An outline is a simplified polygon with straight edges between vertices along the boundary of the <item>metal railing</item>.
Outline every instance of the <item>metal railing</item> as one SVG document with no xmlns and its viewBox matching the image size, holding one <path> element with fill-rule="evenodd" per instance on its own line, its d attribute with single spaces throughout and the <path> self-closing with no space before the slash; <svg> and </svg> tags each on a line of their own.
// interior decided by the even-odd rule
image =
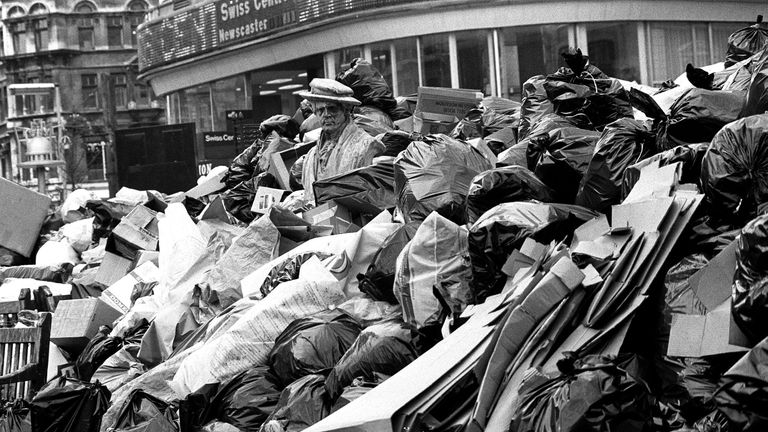
<svg viewBox="0 0 768 432">
<path fill-rule="evenodd" d="M 214 0 L 209 2 L 199 3 L 169 15 L 158 17 L 141 25 L 138 29 L 139 50 L 138 55 L 139 68 L 142 73 L 153 68 L 201 55 L 222 47 L 273 36 L 282 32 L 346 15 L 352 15 L 389 6 L 420 3 L 428 0 L 286 0 L 280 9 L 284 15 L 270 17 L 264 28 L 250 34 L 246 37 L 230 38 L 222 37 L 220 23 L 216 16 L 219 8 L 231 2 L 227 0 Z"/>
</svg>

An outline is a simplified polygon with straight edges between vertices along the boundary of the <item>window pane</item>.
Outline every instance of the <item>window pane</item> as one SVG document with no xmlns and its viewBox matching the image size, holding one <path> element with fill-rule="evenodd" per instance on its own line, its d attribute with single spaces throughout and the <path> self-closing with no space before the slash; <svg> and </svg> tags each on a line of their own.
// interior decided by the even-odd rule
<svg viewBox="0 0 768 432">
<path fill-rule="evenodd" d="M 236 76 L 212 83 L 212 90 L 214 109 L 214 119 L 213 130 L 226 130 L 226 110 L 246 109 L 245 88 L 244 76 Z"/>
<path fill-rule="evenodd" d="M 685 67 L 689 62 L 697 66 L 703 66 L 711 63 L 713 55 L 710 51 L 708 30 L 706 24 L 697 24 L 668 22 L 666 23 L 650 23 L 649 28 L 650 37 L 649 54 L 652 64 L 652 79 L 654 84 L 658 84 L 670 79 L 674 79 L 685 72 Z M 713 32 L 713 40 L 717 41 L 721 36 Z M 722 61 L 725 56 L 719 57 L 715 55 L 715 61 Z M 727 37 L 725 37 L 726 44 L 727 48 Z"/>
<path fill-rule="evenodd" d="M 94 47 L 93 36 L 94 38 L 94 32 L 93 28 L 87 27 L 80 27 L 78 29 L 79 47 L 84 50 L 92 50 Z"/>
<path fill-rule="evenodd" d="M 83 108 L 98 108 L 97 85 L 97 78 L 95 74 L 90 74 L 86 75 L 81 75 L 81 86 L 82 92 Z"/>
<path fill-rule="evenodd" d="M 470 31 L 466 32 L 460 32 L 456 34 L 459 77 L 459 85 L 461 88 L 481 90 L 485 95 L 491 95 L 488 38 L 488 34 L 484 31 Z"/>
<path fill-rule="evenodd" d="M 26 53 L 26 32 L 17 32 L 12 34 L 12 39 L 14 54 L 22 54 Z"/>
<path fill-rule="evenodd" d="M 335 67 L 337 75 L 341 73 L 343 69 L 349 65 L 354 58 L 363 58 L 363 47 L 357 46 L 343 49 L 336 51 L 335 62 Z"/>
<path fill-rule="evenodd" d="M 108 26 L 107 32 L 108 46 L 113 47 L 122 47 L 123 43 L 123 31 L 122 27 L 114 26 Z"/>
<path fill-rule="evenodd" d="M 392 62 L 389 42 L 379 43 L 371 45 L 372 64 L 383 76 L 385 81 L 391 86 L 392 84 Z"/>
<path fill-rule="evenodd" d="M 591 62 L 609 76 L 630 81 L 640 81 L 639 56 L 636 23 L 610 23 L 608 24 L 587 24 L 588 53 Z"/>
<path fill-rule="evenodd" d="M 398 89 L 398 94 L 394 96 L 415 94 L 419 85 L 417 47 L 416 38 L 399 39 L 394 42 L 397 69 Z"/>
<path fill-rule="evenodd" d="M 182 90 L 179 94 L 180 123 L 194 122 L 198 131 L 211 131 L 212 128 L 209 85 L 205 84 L 194 88 Z"/>
<path fill-rule="evenodd" d="M 421 40 L 422 56 L 422 67 L 424 83 L 425 86 L 440 87 L 451 87 L 450 63 L 449 59 L 448 34 L 435 35 L 423 36 Z"/>
<path fill-rule="evenodd" d="M 507 28 L 502 30 L 501 54 L 502 96 L 520 100 L 522 84 L 532 76 L 553 73 L 562 64 L 560 54 L 568 50 L 568 24 L 561 25 L 551 25 Z"/>
</svg>

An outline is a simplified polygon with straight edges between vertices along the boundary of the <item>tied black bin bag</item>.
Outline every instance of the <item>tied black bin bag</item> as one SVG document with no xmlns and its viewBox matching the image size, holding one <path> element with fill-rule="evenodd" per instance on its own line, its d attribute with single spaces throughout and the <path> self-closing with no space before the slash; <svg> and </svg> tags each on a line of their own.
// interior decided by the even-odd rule
<svg viewBox="0 0 768 432">
<path fill-rule="evenodd" d="M 477 175 L 473 180 L 468 191 L 466 208 L 467 216 L 467 223 L 473 224 L 484 213 L 499 204 L 507 202 L 534 200 L 542 202 L 551 202 L 553 192 L 530 171 L 523 167 L 514 165 L 485 171 Z"/>
<path fill-rule="evenodd" d="M 485 213 L 470 227 L 468 240 L 472 274 L 470 287 L 480 304 L 487 296 L 500 292 L 507 278 L 501 270 L 508 257 L 513 251 L 521 246 L 526 237 L 530 237 L 540 243 L 547 244 L 554 240 L 563 240 L 584 222 L 598 216 L 596 212 L 578 206 L 561 204 L 549 204 L 533 202 L 512 202 L 498 205 Z"/>
<path fill-rule="evenodd" d="M 752 76 L 748 90 L 746 104 L 740 116 L 745 117 L 768 112 L 768 50 L 765 50 L 758 61 L 760 62 Z"/>
<path fill-rule="evenodd" d="M 357 277 L 360 291 L 369 295 L 375 300 L 386 301 L 392 304 L 399 304 L 393 292 L 397 258 L 406 245 L 414 236 L 421 222 L 411 222 L 400 227 L 386 238 L 383 242 L 381 247 L 375 254 L 365 274 L 358 274 Z"/>
<path fill-rule="evenodd" d="M 351 385 L 356 378 L 362 377 L 364 381 L 375 382 L 377 374 L 391 376 L 398 372 L 418 357 L 418 353 L 412 342 L 411 334 L 406 324 L 395 322 L 385 322 L 373 325 L 363 330 L 353 344 L 329 374 L 325 382 L 325 386 L 331 400 L 336 400 L 346 386 Z"/>
<path fill-rule="evenodd" d="M 119 413 L 114 428 L 114 432 L 177 432 L 177 417 L 173 406 L 139 389 L 135 389 L 131 394 Z"/>
<path fill-rule="evenodd" d="M 465 211 L 466 195 L 474 175 L 492 168 L 491 163 L 470 145 L 442 134 L 425 136 L 422 141 L 415 141 L 395 159 L 395 188 L 398 198 L 398 206 L 406 222 L 422 221 L 434 211 L 458 224 L 465 223 Z"/>
<path fill-rule="evenodd" d="M 742 230 L 738 239 L 737 262 L 732 291 L 732 317 L 742 331 L 754 343 L 768 336 L 768 214 L 764 214 L 749 222 Z"/>
<path fill-rule="evenodd" d="M 702 185 L 711 216 L 717 221 L 723 221 L 735 224 L 741 224 L 755 217 L 759 206 L 768 200 L 768 114 L 749 117 L 730 123 L 715 135 L 702 161 L 701 179 Z"/>
<path fill-rule="evenodd" d="M 729 418 L 731 430 L 749 432 L 768 431 L 768 367 L 768 339 L 764 339 L 746 354 L 730 369 L 725 373 L 720 381 L 721 385 L 715 394 L 715 398 L 718 408 Z"/>
<path fill-rule="evenodd" d="M 548 100 L 546 91 L 543 87 L 547 77 L 541 75 L 530 77 L 523 85 L 522 94 L 522 103 L 520 111 L 520 118 L 518 130 L 518 139 L 521 140 L 527 137 L 531 131 L 533 126 L 545 115 L 553 112 L 553 104 Z"/>
<path fill-rule="evenodd" d="M 31 401 L 32 432 L 98 432 L 101 424 L 101 419 L 109 406 L 111 394 L 101 383 L 90 383 L 65 377 L 59 377 L 46 384 Z"/>
<path fill-rule="evenodd" d="M 80 379 L 85 381 L 89 381 L 97 369 L 108 358 L 119 350 L 123 344 L 122 338 L 116 337 L 110 337 L 109 334 L 111 330 L 108 326 L 101 326 L 98 332 L 88 343 L 75 362 L 75 368 Z"/>
<path fill-rule="evenodd" d="M 350 68 L 337 76 L 338 81 L 350 87 L 354 92 L 354 97 L 361 102 L 362 106 L 372 106 L 378 108 L 389 116 L 393 121 L 408 117 L 409 115 L 406 111 L 397 107 L 397 102 L 394 97 L 388 84 L 379 71 L 371 65 L 368 61 L 361 58 L 354 58 L 350 64 Z"/>
<path fill-rule="evenodd" d="M 595 129 L 601 130 L 604 126 L 622 118 L 634 118 L 629 94 L 617 79 L 593 79 L 588 76 L 581 75 L 568 81 L 561 81 L 557 73 L 549 76 L 544 86 L 548 99 L 552 101 L 555 113 L 567 117 L 586 116 Z"/>
<path fill-rule="evenodd" d="M 650 129 L 643 123 L 633 119 L 620 119 L 606 127 L 595 146 L 594 153 L 580 185 L 575 204 L 604 213 L 611 205 L 620 203 L 623 178 L 626 169 L 643 158 L 655 153 L 655 138 Z"/>
<path fill-rule="evenodd" d="M 391 162 L 384 162 L 360 168 L 329 178 L 314 182 L 315 201 L 319 205 L 328 201 L 336 201 L 343 204 L 343 200 L 368 204 L 380 210 L 394 208 L 397 202 L 394 187 L 394 168 Z"/>
<path fill-rule="evenodd" d="M 763 16 L 759 15 L 754 25 L 746 27 L 736 31 L 729 36 L 728 41 L 728 49 L 726 54 L 725 65 L 726 68 L 750 57 L 758 52 L 768 45 L 768 24 L 763 22 Z"/>
<path fill-rule="evenodd" d="M 330 399 L 325 389 L 325 377 L 321 375 L 308 375 L 295 381 L 287 386 L 280 395 L 277 407 L 262 427 L 261 432 L 295 432 L 303 430 L 316 423 L 329 415 L 333 403 Z"/>
<path fill-rule="evenodd" d="M 270 369 L 282 384 L 286 385 L 306 375 L 322 373 L 331 369 L 350 347 L 361 331 L 361 327 L 355 319 L 341 310 L 327 310 L 308 317 L 294 320 L 278 337 L 268 359 Z"/>
</svg>

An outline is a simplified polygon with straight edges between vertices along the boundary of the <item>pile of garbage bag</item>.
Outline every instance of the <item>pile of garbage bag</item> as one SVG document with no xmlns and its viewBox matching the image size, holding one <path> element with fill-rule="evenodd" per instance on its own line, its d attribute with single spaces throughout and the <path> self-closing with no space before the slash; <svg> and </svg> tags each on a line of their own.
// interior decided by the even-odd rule
<svg viewBox="0 0 768 432">
<path fill-rule="evenodd" d="M 759 431 L 767 424 L 768 344 L 768 114 L 764 114 L 768 49 L 765 25 L 759 22 L 730 36 L 726 69 L 713 73 L 690 65 L 680 80 L 658 89 L 623 82 L 607 75 L 577 49 L 563 54 L 563 67 L 527 79 L 521 103 L 457 89 L 431 89 L 430 97 L 456 97 L 465 104 L 465 115 L 431 123 L 416 95 L 420 124 L 394 97 L 384 77 L 367 61 L 355 58 L 338 77 L 361 103 L 352 119 L 385 150 L 370 163 L 313 182 L 311 191 L 302 190 L 303 163 L 323 127 L 304 105 L 303 124 L 283 113 L 263 120 L 258 138 L 226 167 L 215 168 L 187 190 L 172 195 L 123 188 L 112 198 L 100 198 L 86 191 L 71 192 L 59 209 L 43 208 L 39 218 L 23 222 L 32 233 L 23 245 L 0 240 L 0 297 L 20 310 L 0 319 L 0 332 L 22 332 L 50 350 L 0 377 L 2 386 L 28 380 L 8 395 L 0 423 L 7 430 L 62 431 L 340 431 L 345 430 L 536 431 Z"/>
</svg>

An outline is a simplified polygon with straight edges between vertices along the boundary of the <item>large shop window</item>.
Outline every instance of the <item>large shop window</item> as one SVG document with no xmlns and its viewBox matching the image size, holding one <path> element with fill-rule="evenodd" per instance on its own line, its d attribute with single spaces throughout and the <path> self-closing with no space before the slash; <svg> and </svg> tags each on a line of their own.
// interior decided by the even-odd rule
<svg viewBox="0 0 768 432">
<path fill-rule="evenodd" d="M 346 48 L 336 51 L 335 62 L 335 70 L 337 75 L 343 72 L 344 69 L 350 64 L 353 59 L 358 58 L 364 58 L 364 53 L 362 45 L 353 47 Z"/>
<path fill-rule="evenodd" d="M 587 24 L 588 53 L 591 62 L 609 76 L 625 80 L 641 82 L 640 74 L 637 23 L 611 23 Z"/>
<path fill-rule="evenodd" d="M 221 131 L 226 129 L 226 110 L 247 109 L 247 104 L 245 90 L 245 77 L 241 75 L 217 81 L 212 83 L 213 112 L 214 118 L 213 130 L 217 130 Z"/>
<path fill-rule="evenodd" d="M 212 130 L 211 103 L 210 88 L 208 84 L 204 84 L 193 88 L 183 90 L 178 92 L 179 98 L 179 123 L 186 123 L 191 122 L 196 124 L 197 131 L 208 131 Z"/>
<path fill-rule="evenodd" d="M 380 72 L 387 83 L 392 83 L 392 61 L 391 46 L 390 42 L 371 44 L 371 64 Z"/>
<path fill-rule="evenodd" d="M 421 38 L 421 49 L 423 80 L 423 85 L 435 87 L 451 87 L 451 73 L 449 55 L 449 43 L 448 34 L 427 35 Z"/>
<path fill-rule="evenodd" d="M 561 25 L 551 25 L 524 27 L 504 28 L 500 33 L 501 83 L 501 96 L 512 99 L 520 100 L 522 85 L 529 78 L 536 75 L 549 74 L 555 72 L 562 63 L 560 54 L 568 50 L 568 31 L 569 25 L 563 24 Z"/>
<path fill-rule="evenodd" d="M 398 90 L 396 96 L 406 96 L 416 93 L 419 85 L 418 59 L 416 38 L 407 38 L 394 41 L 397 76 L 397 86 Z"/>
<path fill-rule="evenodd" d="M 488 45 L 488 33 L 485 31 L 469 31 L 457 33 L 456 35 L 458 70 L 459 68 L 459 85 L 461 88 L 481 90 L 485 95 L 491 95 L 490 74 L 490 65 Z"/>
</svg>

